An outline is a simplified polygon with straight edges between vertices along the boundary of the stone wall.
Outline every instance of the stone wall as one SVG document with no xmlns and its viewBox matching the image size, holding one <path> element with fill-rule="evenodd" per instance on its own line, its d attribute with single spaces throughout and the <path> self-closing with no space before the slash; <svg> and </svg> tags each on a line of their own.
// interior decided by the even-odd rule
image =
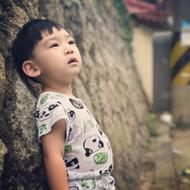
<svg viewBox="0 0 190 190">
<path fill-rule="evenodd" d="M 146 118 L 148 104 L 137 73 L 129 56 L 126 44 L 122 37 L 122 30 L 119 25 L 117 19 L 117 14 L 112 1 L 90 0 L 86 1 L 82 0 L 71 0 L 67 1 L 61 0 L 0 0 L 0 90 L 0 135 L 2 142 L 0 140 L 0 161 L 1 189 L 5 190 L 14 189 L 22 190 L 27 189 L 37 190 L 38 189 L 48 189 L 45 177 L 44 172 L 41 154 L 41 148 L 38 144 L 36 131 L 33 117 L 36 97 L 40 89 L 34 86 L 27 87 L 20 79 L 14 68 L 12 59 L 10 55 L 11 49 L 11 44 L 18 30 L 24 23 L 33 18 L 41 18 L 45 17 L 59 22 L 72 30 L 75 37 L 83 58 L 83 70 L 75 81 L 73 87 L 75 96 L 82 98 L 92 112 L 99 123 L 109 137 L 113 148 L 115 166 L 113 175 L 115 176 L 117 189 L 122 190 L 130 189 L 134 190 L 138 189 L 138 181 L 140 170 L 140 162 L 146 143 L 148 137 L 144 123 Z M 4 160 L 4 169 L 2 170 Z"/>
</svg>

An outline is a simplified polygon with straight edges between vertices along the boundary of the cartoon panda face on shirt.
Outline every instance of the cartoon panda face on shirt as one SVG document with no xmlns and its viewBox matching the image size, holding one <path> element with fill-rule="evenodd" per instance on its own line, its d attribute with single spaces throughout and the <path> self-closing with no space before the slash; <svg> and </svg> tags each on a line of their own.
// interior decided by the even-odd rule
<svg viewBox="0 0 190 190">
<path fill-rule="evenodd" d="M 91 136 L 85 139 L 84 143 L 83 144 L 84 149 L 85 151 L 85 155 L 88 157 L 93 153 L 97 151 L 101 148 L 105 146 L 104 145 L 100 138 L 98 137 L 100 136 L 94 135 L 92 136 Z"/>
<path fill-rule="evenodd" d="M 61 106 L 61 102 L 57 101 L 56 103 L 48 105 L 47 104 L 43 106 L 41 110 L 36 110 L 35 116 L 37 119 L 38 117 L 40 121 L 43 121 L 51 117 L 51 116 L 53 112 L 56 107 Z"/>
<path fill-rule="evenodd" d="M 65 157 L 64 160 L 66 164 L 67 165 L 65 166 L 71 170 L 75 169 L 79 169 L 80 168 L 78 158 L 72 155 Z"/>
<path fill-rule="evenodd" d="M 107 174 L 111 173 L 111 172 L 113 168 L 112 163 L 107 169 L 101 170 L 99 171 L 100 175 Z"/>
<path fill-rule="evenodd" d="M 84 107 L 82 103 L 81 102 L 81 101 L 70 98 L 69 100 L 74 107 L 78 109 L 83 109 Z"/>
<path fill-rule="evenodd" d="M 76 117 L 75 111 L 73 110 L 69 110 L 71 109 L 67 110 L 67 113 L 70 120 L 73 121 Z"/>
</svg>

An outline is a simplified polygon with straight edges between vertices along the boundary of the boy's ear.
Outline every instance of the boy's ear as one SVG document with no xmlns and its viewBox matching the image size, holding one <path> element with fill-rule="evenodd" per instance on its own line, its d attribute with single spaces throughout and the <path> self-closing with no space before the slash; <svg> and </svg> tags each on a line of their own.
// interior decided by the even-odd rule
<svg viewBox="0 0 190 190">
<path fill-rule="evenodd" d="M 38 77 L 41 73 L 41 72 L 40 68 L 36 65 L 34 61 L 30 60 L 26 60 L 22 65 L 22 69 L 25 74 L 30 77 Z"/>
</svg>

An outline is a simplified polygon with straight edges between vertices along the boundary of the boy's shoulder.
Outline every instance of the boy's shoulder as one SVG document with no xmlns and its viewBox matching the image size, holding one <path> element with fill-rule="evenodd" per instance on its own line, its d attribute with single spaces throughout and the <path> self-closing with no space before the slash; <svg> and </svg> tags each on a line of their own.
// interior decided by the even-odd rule
<svg viewBox="0 0 190 190">
<path fill-rule="evenodd" d="M 37 121 L 41 122 L 45 120 L 48 121 L 48 119 L 52 118 L 53 116 L 57 119 L 58 116 L 64 113 L 65 115 L 67 107 L 67 102 L 66 104 L 65 98 L 53 93 L 49 92 L 44 92 L 39 95 L 37 100 L 35 112 L 35 116 L 37 120 Z"/>
<path fill-rule="evenodd" d="M 77 98 L 73 96 L 69 96 L 59 93 L 55 92 L 51 92 L 47 91 L 49 92 L 43 92 L 38 96 L 37 101 L 36 107 L 38 108 L 43 107 L 46 105 L 59 104 L 65 107 L 68 107 L 73 106 L 78 109 L 82 109 L 84 106 L 84 104 L 81 99 Z"/>
<path fill-rule="evenodd" d="M 38 96 L 37 101 L 37 107 L 41 106 L 46 104 L 55 102 L 63 98 L 63 97 L 60 96 L 60 95 L 50 92 L 43 92 Z"/>
</svg>

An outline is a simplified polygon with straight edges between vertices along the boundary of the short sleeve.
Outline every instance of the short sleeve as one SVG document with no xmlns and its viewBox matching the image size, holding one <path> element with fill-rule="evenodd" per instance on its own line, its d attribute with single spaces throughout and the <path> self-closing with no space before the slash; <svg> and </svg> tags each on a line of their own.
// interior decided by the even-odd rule
<svg viewBox="0 0 190 190">
<path fill-rule="evenodd" d="M 64 108 L 63 104 L 58 100 L 55 99 L 47 101 L 43 104 L 39 103 L 43 101 L 38 101 L 38 103 L 35 114 L 37 131 L 38 131 L 38 139 L 41 144 L 40 138 L 42 138 L 40 137 L 52 131 L 52 127 L 55 123 L 56 122 L 61 119 L 64 119 L 66 124 L 66 132 L 69 125 L 69 121 L 67 113 Z"/>
</svg>

